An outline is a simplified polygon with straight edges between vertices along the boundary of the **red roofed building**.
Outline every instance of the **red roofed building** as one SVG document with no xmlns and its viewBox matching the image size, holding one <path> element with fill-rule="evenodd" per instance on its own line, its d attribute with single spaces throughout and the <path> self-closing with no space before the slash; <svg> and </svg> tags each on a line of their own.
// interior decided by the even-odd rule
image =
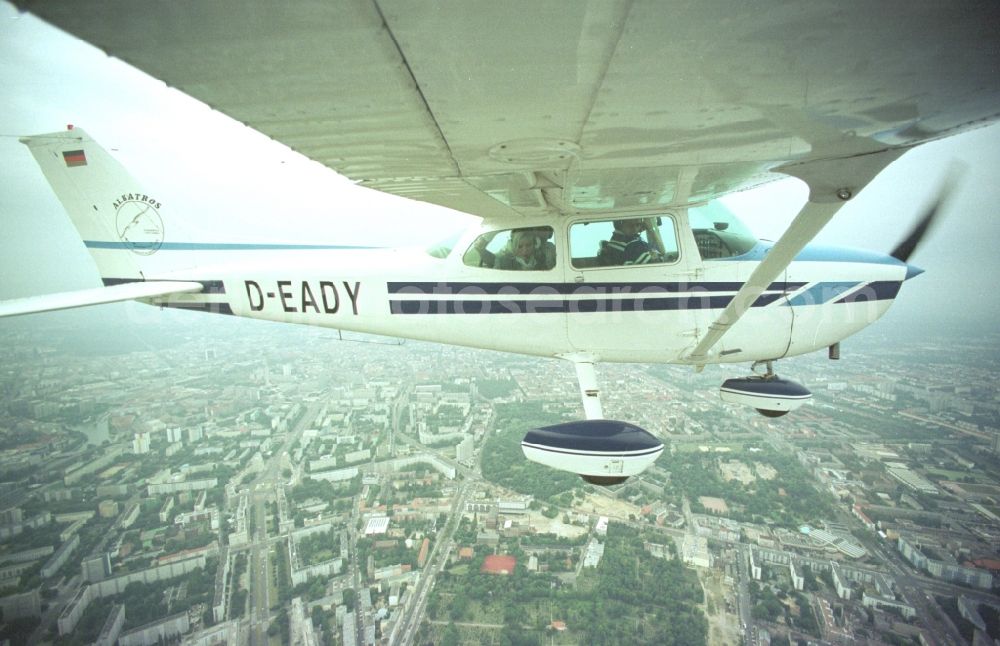
<svg viewBox="0 0 1000 646">
<path fill-rule="evenodd" d="M 966 565 L 967 567 L 970 565 L 979 568 L 989 570 L 995 572 L 1000 572 L 1000 560 L 987 558 L 981 558 L 971 561 L 971 563 Z"/>
<path fill-rule="evenodd" d="M 861 505 L 855 503 L 852 508 L 853 514 L 871 531 L 876 531 L 876 524 L 865 514 Z"/>
<path fill-rule="evenodd" d="M 162 565 L 176 562 L 203 555 L 207 555 L 217 549 L 214 543 L 207 546 L 189 549 L 174 553 L 158 557 L 157 564 Z"/>
<path fill-rule="evenodd" d="M 417 563 L 418 567 L 423 568 L 425 564 L 427 557 L 429 549 L 429 539 L 424 537 L 419 553 Z"/>
<path fill-rule="evenodd" d="M 516 557 L 508 555 L 490 555 L 485 558 L 481 571 L 487 573 L 508 575 L 513 573 L 516 565 Z"/>
<path fill-rule="evenodd" d="M 135 415 L 122 415 L 111 417 L 109 421 L 111 426 L 117 431 L 123 431 L 131 428 L 135 420 Z"/>
</svg>

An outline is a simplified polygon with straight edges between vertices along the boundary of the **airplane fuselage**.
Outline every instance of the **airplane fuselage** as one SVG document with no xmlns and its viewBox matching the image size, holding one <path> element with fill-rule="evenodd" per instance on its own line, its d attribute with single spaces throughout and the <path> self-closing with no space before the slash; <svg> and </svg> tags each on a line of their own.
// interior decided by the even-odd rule
<svg viewBox="0 0 1000 646">
<path fill-rule="evenodd" d="M 162 278 L 201 281 L 207 288 L 201 293 L 150 300 L 156 304 L 283 322 L 541 356 L 587 356 L 601 362 L 685 363 L 688 354 L 765 255 L 769 244 L 761 242 L 745 254 L 727 259 L 703 260 L 693 242 L 680 235 L 677 261 L 665 264 L 578 268 L 569 262 L 558 262 L 549 270 L 508 271 L 466 264 L 461 253 L 485 228 L 465 234 L 446 258 L 437 258 L 421 250 L 360 249 L 239 251 L 240 259 L 232 264 L 199 267 L 198 272 L 176 271 Z M 750 308 L 708 358 L 708 364 L 768 360 L 810 352 L 830 346 L 878 319 L 889 308 L 909 270 L 905 264 L 875 252 L 808 247 Z"/>
<path fill-rule="evenodd" d="M 44 297 L 10 311 L 19 313 L 136 298 L 158 305 L 532 355 L 571 358 L 575 363 L 614 362 L 709 364 L 770 360 L 806 353 L 832 345 L 880 318 L 914 269 L 892 257 L 874 252 L 802 246 L 815 235 L 813 221 L 822 225 L 851 194 L 814 192 L 782 240 L 796 239 L 784 246 L 759 241 L 720 200 L 620 209 L 610 207 L 486 220 L 428 250 L 344 247 L 329 239 L 300 245 L 205 240 L 190 219 L 133 180 L 119 163 L 80 130 L 24 139 L 66 208 L 108 289 L 76 298 Z"/>
</svg>

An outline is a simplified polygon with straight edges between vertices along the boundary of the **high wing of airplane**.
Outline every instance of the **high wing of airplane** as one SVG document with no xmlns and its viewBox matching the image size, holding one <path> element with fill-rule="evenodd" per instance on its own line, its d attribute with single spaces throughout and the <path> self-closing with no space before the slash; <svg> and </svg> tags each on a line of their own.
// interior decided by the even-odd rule
<svg viewBox="0 0 1000 646">
<path fill-rule="evenodd" d="M 998 113 L 995 24 L 1000 12 L 995 2 L 890 1 L 875 8 L 868 2 L 676 2 L 616 0 L 600 2 L 434 2 L 353 0 L 325 3 L 199 2 L 45 1 L 15 3 L 44 19 L 365 186 L 491 218 L 633 209 L 703 201 L 785 175 L 807 176 L 817 192 L 860 187 L 850 171 L 860 158 L 914 145 L 992 120 Z"/>
<path fill-rule="evenodd" d="M 601 361 L 705 363 L 762 362 L 765 375 L 724 383 L 721 397 L 779 416 L 803 403 L 809 392 L 770 370 L 774 359 L 831 347 L 881 316 L 916 269 L 906 264 L 926 221 L 890 255 L 806 247 L 820 229 L 885 167 L 913 146 L 993 122 L 1000 116 L 1000 79 L 996 63 L 1000 6 L 992 2 L 757 2 L 409 2 L 378 0 L 290 4 L 44 0 L 19 6 L 365 186 L 479 215 L 484 223 L 428 254 L 337 249 L 334 244 L 292 248 L 263 243 L 252 248 L 183 238 L 182 220 L 79 129 L 24 139 L 77 226 L 111 293 L 41 297 L 7 312 L 20 313 L 132 298 L 167 306 L 326 326 L 569 359 L 575 363 L 587 422 L 530 433 L 523 446 L 528 457 L 604 482 L 619 481 L 650 464 L 663 447 L 641 429 L 604 421 L 594 363 Z M 753 239 L 716 199 L 788 175 L 806 182 L 810 198 L 782 237 L 773 245 Z M 140 295 L 132 283 L 161 283 Z"/>
</svg>

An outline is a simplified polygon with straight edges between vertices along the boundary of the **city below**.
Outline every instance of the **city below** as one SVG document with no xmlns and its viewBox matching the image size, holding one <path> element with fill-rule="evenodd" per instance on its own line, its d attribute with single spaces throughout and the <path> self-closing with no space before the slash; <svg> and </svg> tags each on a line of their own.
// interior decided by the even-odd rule
<svg viewBox="0 0 1000 646">
<path fill-rule="evenodd" d="M 984 348 L 1000 348 L 1000 338 L 887 341 L 878 329 L 844 343 L 842 360 L 814 356 L 782 360 L 775 369 L 812 390 L 813 402 L 778 420 L 719 401 L 722 380 L 746 374 L 746 366 L 707 367 L 600 364 L 605 416 L 645 427 L 667 447 L 652 468 L 622 484 L 604 488 L 524 460 L 519 442 L 528 429 L 583 418 L 573 367 L 566 362 L 272 325 L 180 313 L 177 327 L 97 335 L 92 339 L 58 323 L 2 327 L 0 386 L 0 644 L 293 644 L 297 645 L 424 644 L 797 644 L 986 645 L 1000 639 L 1000 364 Z"/>
</svg>

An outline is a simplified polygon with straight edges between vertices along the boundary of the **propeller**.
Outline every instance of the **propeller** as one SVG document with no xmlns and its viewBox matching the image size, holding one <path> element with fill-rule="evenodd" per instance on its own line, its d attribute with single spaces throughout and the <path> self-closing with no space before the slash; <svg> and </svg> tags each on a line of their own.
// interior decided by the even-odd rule
<svg viewBox="0 0 1000 646">
<path fill-rule="evenodd" d="M 936 197 L 907 236 L 893 250 L 889 255 L 905 263 L 917 248 L 924 237 L 930 229 L 941 212 L 943 206 L 955 188 L 961 169 L 958 165 L 953 165 Z"/>
</svg>

